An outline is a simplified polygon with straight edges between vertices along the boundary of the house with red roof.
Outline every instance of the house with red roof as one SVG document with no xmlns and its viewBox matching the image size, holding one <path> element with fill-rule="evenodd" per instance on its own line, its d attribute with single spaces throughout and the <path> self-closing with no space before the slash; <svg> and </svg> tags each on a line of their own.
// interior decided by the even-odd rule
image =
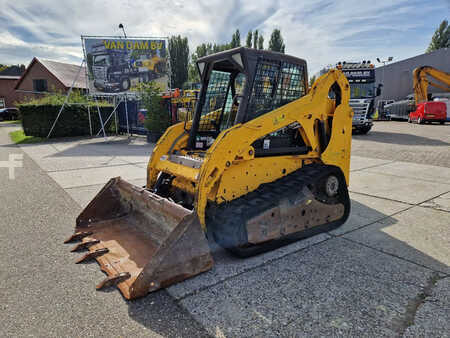
<svg viewBox="0 0 450 338">
<path fill-rule="evenodd" d="M 74 89 L 85 91 L 87 90 L 86 73 L 84 66 L 80 71 L 80 66 L 72 64 L 46 60 L 34 57 L 22 76 L 16 81 L 15 89 L 16 101 L 22 101 L 28 98 L 38 98 L 45 94 L 59 92 L 65 94 L 73 84 Z"/>
</svg>

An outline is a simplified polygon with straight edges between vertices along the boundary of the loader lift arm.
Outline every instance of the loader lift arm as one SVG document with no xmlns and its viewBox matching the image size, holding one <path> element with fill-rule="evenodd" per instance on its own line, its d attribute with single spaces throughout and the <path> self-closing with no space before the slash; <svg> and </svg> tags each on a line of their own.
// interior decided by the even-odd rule
<svg viewBox="0 0 450 338">
<path fill-rule="evenodd" d="M 430 85 L 448 92 L 450 92 L 450 74 L 430 66 L 422 66 L 414 69 L 413 74 L 413 81 L 415 101 L 416 105 L 422 102 L 429 101 L 428 94 L 428 86 Z M 429 77 L 430 77 L 440 82 L 441 83 L 437 83 L 430 80 Z"/>
</svg>

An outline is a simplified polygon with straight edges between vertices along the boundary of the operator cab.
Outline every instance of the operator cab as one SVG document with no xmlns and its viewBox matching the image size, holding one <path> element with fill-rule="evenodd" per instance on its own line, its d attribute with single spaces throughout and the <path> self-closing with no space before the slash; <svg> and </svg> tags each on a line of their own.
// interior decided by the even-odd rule
<svg viewBox="0 0 450 338">
<path fill-rule="evenodd" d="M 307 69 L 305 60 L 275 52 L 241 47 L 201 58 L 197 62 L 198 70 L 203 84 L 191 127 L 188 145 L 190 150 L 207 150 L 221 132 L 237 124 L 247 122 L 301 97 L 307 94 Z M 272 134 L 272 138 L 286 139 L 292 144 L 292 130 L 282 130 Z"/>
</svg>

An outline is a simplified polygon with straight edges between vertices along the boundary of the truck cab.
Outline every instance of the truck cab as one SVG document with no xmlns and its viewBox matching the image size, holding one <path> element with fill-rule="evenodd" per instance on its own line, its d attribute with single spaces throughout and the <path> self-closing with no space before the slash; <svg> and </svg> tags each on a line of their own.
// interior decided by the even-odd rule
<svg viewBox="0 0 450 338">
<path fill-rule="evenodd" d="M 131 85 L 131 81 L 130 76 L 132 72 L 127 55 L 127 53 L 121 50 L 106 50 L 103 45 L 98 45 L 92 54 L 92 71 L 95 79 L 94 82 L 94 86 L 99 90 L 106 92 L 128 91 Z"/>
<path fill-rule="evenodd" d="M 375 70 L 374 65 L 369 62 L 371 61 L 353 62 L 347 62 L 338 62 L 337 68 L 341 70 L 347 78 L 349 82 L 351 90 L 351 94 L 350 105 L 354 112 L 353 122 L 352 124 L 354 133 L 367 134 L 373 125 L 373 116 L 375 112 L 375 107 L 374 105 L 375 97 L 380 95 L 381 89 L 381 85 L 375 88 Z"/>
</svg>

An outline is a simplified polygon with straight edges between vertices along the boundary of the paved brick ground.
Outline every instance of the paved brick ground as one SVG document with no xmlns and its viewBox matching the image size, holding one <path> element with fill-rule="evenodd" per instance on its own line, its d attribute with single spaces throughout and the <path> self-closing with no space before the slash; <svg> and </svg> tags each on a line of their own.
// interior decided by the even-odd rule
<svg viewBox="0 0 450 338">
<path fill-rule="evenodd" d="M 433 124 L 418 125 L 405 122 L 387 121 L 376 121 L 373 128 L 367 135 L 354 135 L 352 145 L 352 154 L 367 157 L 383 159 L 427 164 L 437 166 L 450 167 L 450 123 L 446 123 L 445 125 Z"/>
</svg>

